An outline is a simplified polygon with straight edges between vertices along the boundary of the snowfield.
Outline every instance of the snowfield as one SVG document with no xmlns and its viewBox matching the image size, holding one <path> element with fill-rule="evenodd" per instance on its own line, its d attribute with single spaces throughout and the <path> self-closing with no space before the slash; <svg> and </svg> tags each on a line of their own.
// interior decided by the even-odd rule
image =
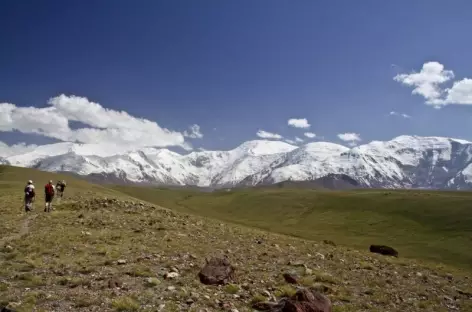
<svg viewBox="0 0 472 312">
<path fill-rule="evenodd" d="M 463 140 L 439 137 L 400 136 L 388 141 L 375 141 L 352 148 L 328 142 L 315 142 L 300 146 L 293 145 L 279 141 L 260 140 L 248 141 L 230 151 L 208 151 L 194 152 L 183 155 L 165 149 L 149 148 L 128 151 L 124 151 L 116 146 L 94 144 L 60 143 L 39 146 L 24 153 L 12 155 L 0 155 L 0 164 L 10 164 L 16 166 L 31 167 L 54 172 L 60 171 L 71 172 L 85 176 L 91 175 L 122 180 L 126 182 L 174 185 L 190 185 L 206 187 L 232 187 L 240 185 L 257 185 L 263 183 L 275 183 L 289 180 L 296 181 L 314 180 L 330 174 L 346 174 L 368 187 L 397 188 L 468 189 L 472 188 L 472 143 Z"/>
</svg>

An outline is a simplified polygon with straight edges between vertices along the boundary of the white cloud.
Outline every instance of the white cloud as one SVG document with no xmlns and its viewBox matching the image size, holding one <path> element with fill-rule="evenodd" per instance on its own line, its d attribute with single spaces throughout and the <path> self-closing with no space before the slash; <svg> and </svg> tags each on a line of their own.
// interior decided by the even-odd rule
<svg viewBox="0 0 472 312">
<path fill-rule="evenodd" d="M 268 139 L 281 139 L 284 138 L 280 135 L 275 133 L 268 132 L 263 130 L 259 130 L 256 135 L 261 138 Z"/>
<path fill-rule="evenodd" d="M 196 139 L 199 138 L 203 138 L 203 135 L 200 130 L 200 126 L 196 124 L 195 124 L 189 127 L 191 132 L 184 131 L 184 136 Z"/>
<path fill-rule="evenodd" d="M 407 119 L 411 118 L 411 116 L 407 114 L 397 112 L 393 111 L 392 111 L 388 114 L 392 116 L 397 116 L 402 117 Z"/>
<path fill-rule="evenodd" d="M 299 143 L 304 142 L 304 140 L 298 137 L 295 137 L 295 141 Z"/>
<path fill-rule="evenodd" d="M 444 66 L 437 62 L 428 62 L 423 64 L 422 68 L 420 72 L 414 72 L 407 74 L 399 74 L 394 77 L 394 80 L 402 83 L 406 85 L 414 87 L 412 93 L 421 95 L 429 102 L 433 101 L 441 97 L 442 91 L 439 85 L 454 78 L 454 73 L 450 70 L 444 70 Z"/>
<path fill-rule="evenodd" d="M 458 81 L 454 81 L 451 88 L 442 89 L 440 85 L 454 78 L 454 74 L 452 70 L 444 70 L 444 65 L 437 62 L 429 62 L 424 64 L 420 72 L 413 72 L 409 74 L 399 74 L 394 77 L 394 80 L 402 83 L 408 86 L 414 87 L 412 93 L 421 95 L 425 98 L 426 104 L 435 106 L 437 108 L 446 105 L 453 104 L 472 105 L 472 79 L 466 78 Z"/>
<path fill-rule="evenodd" d="M 361 141 L 361 138 L 359 134 L 353 133 L 342 133 L 344 134 L 339 134 L 337 135 L 339 139 L 346 142 L 350 146 L 356 146 L 357 144 L 357 142 Z"/>
<path fill-rule="evenodd" d="M 127 112 L 108 109 L 83 97 L 73 96 L 67 96 L 62 94 L 47 101 L 50 106 L 44 108 L 26 107 L 18 107 L 14 104 L 0 103 L 0 131 L 19 131 L 23 133 L 34 133 L 64 141 L 88 143 L 109 143 L 119 145 L 125 148 L 136 148 L 148 146 L 160 147 L 173 146 L 179 146 L 187 150 L 192 148 L 184 139 L 184 133 L 193 138 L 201 138 L 202 136 L 198 125 L 191 126 L 189 132 L 181 133 L 160 127 L 156 122 L 142 118 L 131 116 Z M 87 126 L 77 129 L 71 129 L 68 121 L 77 121 Z"/>
<path fill-rule="evenodd" d="M 5 143 L 1 141 L 0 142 L 0 157 L 7 157 L 15 155 L 21 154 L 32 151 L 33 150 L 38 146 L 36 145 L 27 145 L 24 143 L 15 144 L 10 146 Z"/>
<path fill-rule="evenodd" d="M 308 128 L 311 126 L 308 122 L 306 118 L 300 119 L 295 119 L 293 118 L 288 120 L 288 125 L 292 127 L 299 128 Z"/>
<path fill-rule="evenodd" d="M 286 139 L 285 142 L 289 144 L 295 145 L 298 143 L 296 142 L 295 141 L 290 139 Z"/>
<path fill-rule="evenodd" d="M 311 132 L 306 132 L 305 131 L 304 136 L 310 138 L 315 138 L 316 136 L 316 134 Z"/>
<path fill-rule="evenodd" d="M 445 90 L 447 95 L 443 103 L 440 104 L 457 104 L 472 105 L 472 79 L 466 78 L 459 81 L 454 82 L 453 87 Z"/>
</svg>

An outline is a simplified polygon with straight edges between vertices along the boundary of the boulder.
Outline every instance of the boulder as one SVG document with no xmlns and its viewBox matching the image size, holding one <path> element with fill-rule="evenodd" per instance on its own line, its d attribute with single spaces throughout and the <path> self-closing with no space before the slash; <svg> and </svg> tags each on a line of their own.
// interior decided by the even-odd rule
<svg viewBox="0 0 472 312">
<path fill-rule="evenodd" d="M 278 312 L 332 312 L 332 305 L 330 300 L 325 296 L 314 289 L 310 288 L 302 288 L 297 291 L 296 294 L 289 298 L 283 298 L 277 303 L 257 303 L 253 305 L 253 309 L 261 311 Z"/>
<path fill-rule="evenodd" d="M 227 283 L 234 278 L 234 268 L 229 262 L 227 258 L 211 258 L 209 261 L 207 258 L 205 266 L 201 270 L 198 275 L 200 280 L 203 284 L 210 285 L 223 285 Z"/>
<path fill-rule="evenodd" d="M 370 252 L 375 253 L 377 253 L 383 255 L 398 257 L 398 252 L 393 248 L 388 246 L 382 245 L 371 245 L 370 248 Z"/>
</svg>

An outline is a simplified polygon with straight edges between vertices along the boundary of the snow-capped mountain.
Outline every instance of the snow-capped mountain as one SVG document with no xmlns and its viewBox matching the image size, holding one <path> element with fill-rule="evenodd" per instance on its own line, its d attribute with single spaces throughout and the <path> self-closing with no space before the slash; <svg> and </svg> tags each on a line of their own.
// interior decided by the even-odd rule
<svg viewBox="0 0 472 312">
<path fill-rule="evenodd" d="M 275 183 L 286 181 L 308 181 L 335 174 L 345 175 L 353 178 L 366 187 L 405 188 L 436 188 L 467 189 L 472 188 L 472 142 L 456 139 L 440 137 L 399 136 L 389 141 L 375 141 L 352 148 L 328 142 L 315 142 L 300 146 L 291 145 L 284 142 L 259 140 L 245 142 L 233 150 L 225 151 L 201 151 L 183 155 L 164 149 L 150 148 L 121 152 L 118 147 L 93 144 L 61 143 L 40 146 L 25 153 L 12 155 L 0 155 L 0 163 L 6 163 L 17 166 L 32 167 L 47 171 L 63 171 L 115 181 L 119 180 L 128 182 L 173 185 L 190 185 L 210 187 L 230 187 L 244 185 L 248 186 Z"/>
</svg>

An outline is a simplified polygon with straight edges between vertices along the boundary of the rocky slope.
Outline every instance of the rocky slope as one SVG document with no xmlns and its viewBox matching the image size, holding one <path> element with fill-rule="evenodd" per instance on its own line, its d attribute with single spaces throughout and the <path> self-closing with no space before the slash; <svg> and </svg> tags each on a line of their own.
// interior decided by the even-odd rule
<svg viewBox="0 0 472 312">
<path fill-rule="evenodd" d="M 283 142 L 258 140 L 246 142 L 231 151 L 202 151 L 183 155 L 164 149 L 147 148 L 130 151 L 121 151 L 115 146 L 108 146 L 89 144 L 60 143 L 41 146 L 25 153 L 5 156 L 3 161 L 12 165 L 36 168 L 47 171 L 70 172 L 103 180 L 172 185 L 193 185 L 205 187 L 220 187 L 249 186 L 276 183 L 286 181 L 310 181 L 332 174 L 349 176 L 365 187 L 397 188 L 470 189 L 472 185 L 472 143 L 462 140 L 438 137 L 400 136 L 385 142 L 377 141 L 351 148 L 327 142 L 315 142 L 300 146 L 294 146 Z"/>
<path fill-rule="evenodd" d="M 3 237 L 0 246 L 0 309 L 7 305 L 6 311 L 213 311 L 248 312 L 263 306 L 261 302 L 275 303 L 293 296 L 297 290 L 309 288 L 329 299 L 332 309 L 319 310 L 336 312 L 349 311 L 469 311 L 472 307 L 472 292 L 468 276 L 446 267 L 439 268 L 412 260 L 402 259 L 402 250 L 397 258 L 370 253 L 367 245 L 363 252 L 337 246 L 331 241 L 316 242 L 297 239 L 177 213 L 125 197 L 105 198 L 99 194 L 71 189 L 62 203 L 55 203 L 56 210 L 51 213 L 43 213 L 40 206 L 29 215 L 20 215 L 10 207 L 14 198 L 21 197 L 21 192 L 0 193 L 0 211 L 4 219 L 2 228 L 9 233 Z M 205 270 L 206 257 L 225 258 L 234 270 L 222 285 L 208 284 L 201 276 L 212 277 L 212 270 Z M 314 311 L 307 308 L 295 311 Z"/>
</svg>

